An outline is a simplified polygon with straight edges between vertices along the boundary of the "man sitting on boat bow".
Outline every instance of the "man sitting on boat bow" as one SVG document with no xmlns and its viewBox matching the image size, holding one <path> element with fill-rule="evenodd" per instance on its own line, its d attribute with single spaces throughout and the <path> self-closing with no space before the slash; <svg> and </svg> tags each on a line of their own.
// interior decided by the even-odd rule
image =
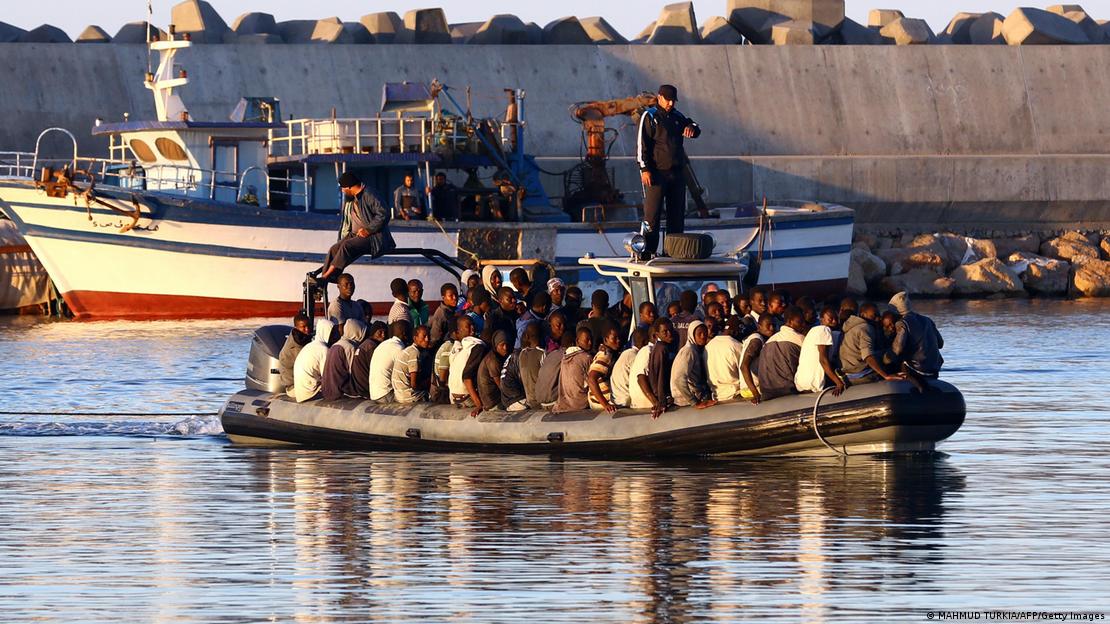
<svg viewBox="0 0 1110 624">
<path fill-rule="evenodd" d="M 353 173 L 345 172 L 339 177 L 339 185 L 344 196 L 343 219 L 338 242 L 329 249 L 324 265 L 310 276 L 314 277 L 318 274 L 324 281 L 335 281 L 345 268 L 364 255 L 376 258 L 397 247 L 388 229 L 389 214 L 378 198 Z"/>
</svg>

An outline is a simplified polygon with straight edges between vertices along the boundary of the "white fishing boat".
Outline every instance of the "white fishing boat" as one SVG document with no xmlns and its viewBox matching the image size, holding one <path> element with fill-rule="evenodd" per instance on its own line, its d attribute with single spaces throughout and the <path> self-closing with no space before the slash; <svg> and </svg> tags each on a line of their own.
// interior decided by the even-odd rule
<svg viewBox="0 0 1110 624">
<path fill-rule="evenodd" d="M 543 258 L 573 281 L 596 277 L 576 263 L 585 253 L 620 253 L 623 238 L 640 227 L 636 215 L 614 220 L 595 210 L 592 223 L 573 223 L 546 195 L 537 165 L 525 152 L 524 92 L 508 90 L 508 110 L 501 116 L 474 118 L 439 83 L 391 83 L 383 86 L 382 113 L 374 118 L 281 119 L 279 102 L 272 98 L 243 98 L 228 121 L 195 121 L 177 90 L 187 85 L 189 75 L 175 64 L 176 55 L 191 43 L 170 33 L 169 39 L 150 43 L 161 63 L 145 77 L 156 104 L 156 120 L 96 124 L 91 133 L 110 139 L 107 157 L 80 156 L 76 135 L 62 128 L 45 129 L 33 151 L 0 152 L 0 210 L 14 222 L 76 317 L 186 318 L 287 315 L 300 309 L 304 274 L 320 267 L 339 230 L 337 175 L 353 170 L 384 200 L 407 173 L 416 173 L 421 189 L 434 171 L 479 174 L 502 170 L 521 192 L 517 207 L 520 221 L 398 220 L 389 224 L 399 248 L 437 250 L 467 262 L 476 258 Z M 688 219 L 685 231 L 712 234 L 715 255 L 731 257 L 746 253 L 759 267 L 757 282 L 817 295 L 841 291 L 846 284 L 853 224 L 853 211 L 838 205 L 802 203 L 776 206 L 731 206 L 714 208 L 714 219 Z M 358 286 L 356 297 L 370 301 L 380 313 L 392 302 L 388 282 L 396 276 L 422 279 L 432 292 L 452 275 L 419 255 L 357 262 L 349 268 Z M 56 134 L 73 145 L 63 158 L 44 156 L 43 139 Z M 480 199 L 498 190 L 464 185 L 459 194 Z"/>
</svg>

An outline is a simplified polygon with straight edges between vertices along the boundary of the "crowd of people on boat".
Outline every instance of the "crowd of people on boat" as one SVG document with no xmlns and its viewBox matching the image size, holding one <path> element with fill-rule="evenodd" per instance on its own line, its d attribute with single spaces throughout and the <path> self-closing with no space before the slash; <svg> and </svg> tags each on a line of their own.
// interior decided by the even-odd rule
<svg viewBox="0 0 1110 624">
<path fill-rule="evenodd" d="M 418 403 L 453 404 L 475 416 L 484 410 L 546 409 L 552 411 L 649 409 L 655 417 L 677 407 L 707 408 L 720 402 L 746 400 L 754 404 L 792 394 L 829 390 L 838 396 L 847 386 L 882 380 L 908 380 L 923 392 L 941 370 L 943 340 L 932 319 L 914 311 L 906 293 L 897 294 L 887 303 L 864 302 L 849 296 L 817 302 L 807 296 L 793 300 L 788 292 L 757 287 L 735 296 L 711 283 L 697 291 L 681 290 L 676 299 L 658 307 L 647 301 L 634 310 L 629 293 L 611 306 L 607 291 L 595 290 L 585 306 L 582 291 L 555 276 L 542 287 L 532 283 L 524 268 L 513 269 L 505 285 L 499 270 L 489 265 L 480 273 L 467 271 L 460 286 L 450 282 L 439 287 L 440 302 L 432 313 L 420 280 L 393 279 L 391 286 L 394 302 L 385 320 L 374 320 L 369 304 L 354 299 L 355 279 L 345 272 L 338 279 L 339 295 L 310 334 L 310 318 L 299 314 L 279 356 L 281 384 L 297 402 L 359 398 L 382 403 Z"/>
</svg>

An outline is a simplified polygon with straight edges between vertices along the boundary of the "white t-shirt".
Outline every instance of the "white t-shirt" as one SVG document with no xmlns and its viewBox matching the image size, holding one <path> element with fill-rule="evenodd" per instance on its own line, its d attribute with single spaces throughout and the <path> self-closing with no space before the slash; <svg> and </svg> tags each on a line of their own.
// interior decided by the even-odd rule
<svg viewBox="0 0 1110 624">
<path fill-rule="evenodd" d="M 820 356 L 818 347 L 822 345 L 831 347 L 833 343 L 833 335 L 830 327 L 819 325 L 810 329 L 802 344 L 799 359 L 799 364 L 795 377 L 795 386 L 799 392 L 820 392 L 824 386 L 826 377 L 825 372 L 820 362 Z"/>
<path fill-rule="evenodd" d="M 743 343 L 728 335 L 718 335 L 708 342 L 705 348 L 707 359 L 707 372 L 710 386 L 713 390 L 718 401 L 726 401 L 735 398 L 740 392 L 741 377 L 740 368 L 741 357 L 744 349 Z"/>
<path fill-rule="evenodd" d="M 628 406 L 630 401 L 630 373 L 634 360 L 641 349 L 633 346 L 623 351 L 614 364 L 610 376 L 610 386 L 614 404 L 621 406 Z"/>
<path fill-rule="evenodd" d="M 392 393 L 392 374 L 395 362 L 399 354 L 404 350 L 405 346 L 399 338 L 393 336 L 376 347 L 371 359 L 369 387 L 371 400 L 379 400 Z"/>
<path fill-rule="evenodd" d="M 639 375 L 646 374 L 652 352 L 654 347 L 654 343 L 649 343 L 639 350 L 636 355 L 630 368 L 628 385 L 629 391 L 630 407 L 637 409 L 651 408 L 652 404 L 642 390 L 638 380 Z"/>
</svg>

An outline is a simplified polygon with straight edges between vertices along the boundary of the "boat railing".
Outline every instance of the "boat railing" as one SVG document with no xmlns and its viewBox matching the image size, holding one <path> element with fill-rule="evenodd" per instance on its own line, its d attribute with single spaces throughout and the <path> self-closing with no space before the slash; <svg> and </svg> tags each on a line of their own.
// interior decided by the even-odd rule
<svg viewBox="0 0 1110 624">
<path fill-rule="evenodd" d="M 2 151 L 0 154 L 0 178 L 17 179 L 33 179 L 34 175 L 34 171 L 35 153 L 31 152 L 9 151 Z"/>
<path fill-rule="evenodd" d="M 283 129 L 270 131 L 270 157 L 293 157 L 320 154 L 372 154 L 395 153 L 425 153 L 431 151 L 433 146 L 433 119 L 429 117 L 370 117 L 358 118 L 297 119 L 286 121 Z"/>
</svg>

